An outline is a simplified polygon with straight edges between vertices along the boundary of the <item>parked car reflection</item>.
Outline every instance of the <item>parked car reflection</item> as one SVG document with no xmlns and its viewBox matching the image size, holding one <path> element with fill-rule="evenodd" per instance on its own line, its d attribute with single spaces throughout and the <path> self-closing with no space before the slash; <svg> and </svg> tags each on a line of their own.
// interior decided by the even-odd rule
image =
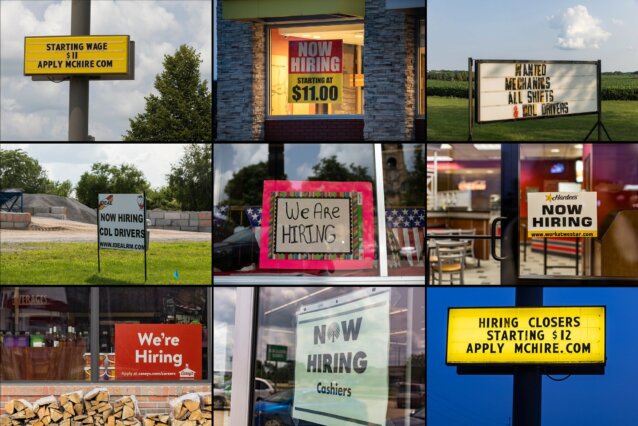
<svg viewBox="0 0 638 426">
<path fill-rule="evenodd" d="M 236 232 L 222 241 L 213 245 L 213 261 L 215 268 L 225 272 L 230 271 L 235 271 L 258 262 L 259 256 L 259 246 L 251 229 L 247 228 Z"/>
</svg>

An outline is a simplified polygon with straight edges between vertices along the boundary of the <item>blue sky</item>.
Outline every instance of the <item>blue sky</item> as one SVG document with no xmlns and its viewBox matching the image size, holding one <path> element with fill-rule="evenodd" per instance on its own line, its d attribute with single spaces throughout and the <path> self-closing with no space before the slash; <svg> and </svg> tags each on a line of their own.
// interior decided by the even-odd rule
<svg viewBox="0 0 638 426">
<path fill-rule="evenodd" d="M 574 375 L 562 382 L 555 382 L 543 377 L 542 412 L 542 426 L 580 425 L 585 426 L 635 424 L 638 412 L 635 388 L 638 377 L 637 355 L 638 351 L 638 288 L 545 288 L 544 293 L 544 305 L 584 306 L 589 305 L 607 305 L 607 362 L 605 375 L 597 376 Z M 515 294 L 514 288 L 427 288 L 427 425 L 432 426 L 444 426 L 465 425 L 477 426 L 492 425 L 499 426 L 508 424 L 512 406 L 512 376 L 479 375 L 473 376 L 461 376 L 456 374 L 456 367 L 445 366 L 445 348 L 448 307 L 513 306 Z"/>
<path fill-rule="evenodd" d="M 428 70 L 449 69 L 467 69 L 467 58 L 490 59 L 602 60 L 602 71 L 638 71 L 638 0 L 539 0 L 529 1 L 513 0 L 427 0 L 427 66 Z"/>
</svg>

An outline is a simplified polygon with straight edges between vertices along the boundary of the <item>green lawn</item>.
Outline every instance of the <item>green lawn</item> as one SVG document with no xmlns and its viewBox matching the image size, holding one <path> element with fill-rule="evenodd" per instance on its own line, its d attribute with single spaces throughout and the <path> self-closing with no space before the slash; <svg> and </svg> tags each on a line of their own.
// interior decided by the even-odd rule
<svg viewBox="0 0 638 426">
<path fill-rule="evenodd" d="M 596 115 L 565 117 L 515 122 L 494 123 L 475 126 L 474 131 L 474 140 L 499 141 L 582 141 L 596 122 Z M 427 96 L 427 140 L 436 141 L 466 141 L 468 136 L 468 103 L 467 99 Z M 638 136 L 638 101 L 602 101 L 603 122 L 613 141 L 634 141 Z M 588 140 L 595 141 L 598 134 L 595 130 Z M 603 140 L 606 136 L 603 131 Z"/>
<path fill-rule="evenodd" d="M 18 243 L 0 245 L 0 284 L 144 284 L 144 252 L 114 250 L 100 250 L 101 264 L 101 274 L 97 269 L 97 243 Z M 211 242 L 153 242 L 147 253 L 147 284 L 212 284 Z M 174 276 L 176 270 L 178 277 Z"/>
</svg>

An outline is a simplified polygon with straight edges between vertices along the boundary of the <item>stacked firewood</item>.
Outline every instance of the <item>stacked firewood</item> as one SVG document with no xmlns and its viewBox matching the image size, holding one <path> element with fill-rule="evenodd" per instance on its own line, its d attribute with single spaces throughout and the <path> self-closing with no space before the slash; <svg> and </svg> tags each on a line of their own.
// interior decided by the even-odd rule
<svg viewBox="0 0 638 426">
<path fill-rule="evenodd" d="M 212 426 L 212 415 L 210 394 L 205 394 L 201 395 L 196 393 L 191 393 L 171 401 L 173 422 L 171 422 L 172 426 Z"/>
</svg>

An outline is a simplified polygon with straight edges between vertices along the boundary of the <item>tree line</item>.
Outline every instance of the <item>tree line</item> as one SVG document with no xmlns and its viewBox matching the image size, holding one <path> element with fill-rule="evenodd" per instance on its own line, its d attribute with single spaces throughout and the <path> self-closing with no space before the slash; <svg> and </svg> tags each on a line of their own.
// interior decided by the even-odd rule
<svg viewBox="0 0 638 426">
<path fill-rule="evenodd" d="M 190 144 L 185 147 L 183 154 L 177 164 L 171 164 L 171 172 L 166 175 L 168 185 L 153 189 L 142 171 L 132 164 L 113 165 L 101 162 L 93 163 L 90 170 L 83 173 L 75 186 L 70 180 L 60 181 L 51 180 L 39 162 L 20 149 L 12 150 L 0 150 L 0 189 L 16 188 L 32 194 L 48 194 L 66 197 L 74 197 L 80 202 L 92 208 L 97 208 L 97 197 L 99 193 L 146 193 L 148 209 L 159 208 L 167 210 L 210 211 L 212 207 L 212 144 Z"/>
</svg>

